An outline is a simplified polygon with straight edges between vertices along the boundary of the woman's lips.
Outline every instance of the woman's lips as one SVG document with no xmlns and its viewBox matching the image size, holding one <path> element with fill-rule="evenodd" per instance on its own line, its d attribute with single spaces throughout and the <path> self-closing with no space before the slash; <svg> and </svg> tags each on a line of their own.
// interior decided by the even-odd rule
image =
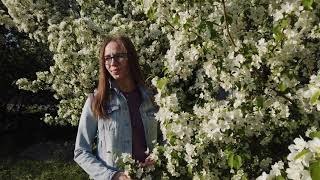
<svg viewBox="0 0 320 180">
<path fill-rule="evenodd" d="M 120 72 L 120 69 L 115 69 L 111 70 L 112 73 L 117 74 Z"/>
</svg>

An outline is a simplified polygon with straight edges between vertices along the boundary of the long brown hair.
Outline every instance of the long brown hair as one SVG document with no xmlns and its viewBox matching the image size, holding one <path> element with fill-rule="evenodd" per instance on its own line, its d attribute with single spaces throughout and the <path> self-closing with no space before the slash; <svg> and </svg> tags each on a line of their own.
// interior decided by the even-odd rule
<svg viewBox="0 0 320 180">
<path fill-rule="evenodd" d="M 106 117 L 105 108 L 106 102 L 107 104 L 111 97 L 111 92 L 110 88 L 109 81 L 112 77 L 105 67 L 105 63 L 104 56 L 105 47 L 111 42 L 121 43 L 127 51 L 128 57 L 129 69 L 131 73 L 132 78 L 137 85 L 145 85 L 143 76 L 142 75 L 138 61 L 138 58 L 136 50 L 133 44 L 129 38 L 123 35 L 116 35 L 112 36 L 107 36 L 100 46 L 99 65 L 99 79 L 97 91 L 94 96 L 92 102 L 91 107 L 94 115 L 96 119 Z"/>
</svg>

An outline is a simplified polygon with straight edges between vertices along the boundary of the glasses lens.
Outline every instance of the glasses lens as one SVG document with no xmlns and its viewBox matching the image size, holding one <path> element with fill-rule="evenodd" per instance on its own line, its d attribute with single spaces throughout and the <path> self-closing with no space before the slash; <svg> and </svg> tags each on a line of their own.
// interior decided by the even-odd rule
<svg viewBox="0 0 320 180">
<path fill-rule="evenodd" d="M 110 56 L 107 56 L 105 57 L 104 58 L 106 64 L 111 64 L 112 58 L 114 58 Z"/>
<path fill-rule="evenodd" d="M 121 53 L 117 54 L 113 57 L 118 59 L 120 60 L 123 60 L 127 58 L 127 54 L 125 53 Z"/>
<path fill-rule="evenodd" d="M 104 57 L 105 59 L 105 63 L 107 64 L 111 64 L 113 58 L 116 62 L 120 62 L 123 61 L 127 59 L 127 53 L 117 53 L 119 54 L 109 55 L 108 55 Z"/>
</svg>

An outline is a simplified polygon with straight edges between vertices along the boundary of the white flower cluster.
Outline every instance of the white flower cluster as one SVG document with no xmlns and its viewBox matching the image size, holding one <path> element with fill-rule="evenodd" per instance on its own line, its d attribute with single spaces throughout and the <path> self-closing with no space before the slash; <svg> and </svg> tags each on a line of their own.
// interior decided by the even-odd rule
<svg viewBox="0 0 320 180">
<path fill-rule="evenodd" d="M 315 107 L 319 112 L 320 108 L 320 103 L 319 99 L 320 93 L 320 75 L 319 73 L 316 75 L 312 75 L 310 78 L 310 80 L 308 86 L 301 89 L 300 88 L 298 92 L 301 98 L 301 100 L 304 104 L 305 105 L 307 110 L 310 111 L 312 111 L 312 107 Z"/>
<path fill-rule="evenodd" d="M 130 177 L 134 179 L 148 180 L 152 180 L 152 178 L 150 174 L 150 172 L 155 170 L 153 165 L 151 166 L 146 167 L 142 167 L 138 162 L 133 159 L 131 155 L 127 153 L 124 153 L 120 155 L 122 156 L 117 157 L 116 162 L 118 165 L 124 172 L 126 174 Z M 152 153 L 151 156 L 153 155 Z"/>
<path fill-rule="evenodd" d="M 257 178 L 257 180 L 269 180 L 273 179 L 277 177 L 283 177 L 285 172 L 288 179 L 298 180 L 299 179 L 308 180 L 319 179 L 320 165 L 319 167 L 320 161 L 320 135 L 318 130 L 317 132 L 315 126 L 306 132 L 306 136 L 313 138 L 307 142 L 301 137 L 295 139 L 293 144 L 289 146 L 290 153 L 287 157 L 288 162 L 288 166 L 285 170 L 284 166 L 284 162 L 280 161 L 272 165 L 272 169 L 269 174 L 263 172 L 262 175 Z"/>
</svg>

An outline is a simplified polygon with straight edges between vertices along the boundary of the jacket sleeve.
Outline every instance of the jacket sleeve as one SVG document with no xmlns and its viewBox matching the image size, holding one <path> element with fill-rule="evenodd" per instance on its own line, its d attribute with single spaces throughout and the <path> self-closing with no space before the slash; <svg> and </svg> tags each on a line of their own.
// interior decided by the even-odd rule
<svg viewBox="0 0 320 180">
<path fill-rule="evenodd" d="M 113 176 L 117 171 L 114 167 L 111 167 L 106 165 L 97 159 L 95 155 L 93 155 L 92 151 L 92 147 L 94 139 L 97 133 L 97 120 L 93 116 L 91 108 L 91 103 L 92 95 L 90 95 L 88 99 L 87 99 L 83 108 L 79 123 L 77 135 L 75 144 L 74 155 L 74 161 L 92 178 L 96 180 L 111 180 Z"/>
</svg>

